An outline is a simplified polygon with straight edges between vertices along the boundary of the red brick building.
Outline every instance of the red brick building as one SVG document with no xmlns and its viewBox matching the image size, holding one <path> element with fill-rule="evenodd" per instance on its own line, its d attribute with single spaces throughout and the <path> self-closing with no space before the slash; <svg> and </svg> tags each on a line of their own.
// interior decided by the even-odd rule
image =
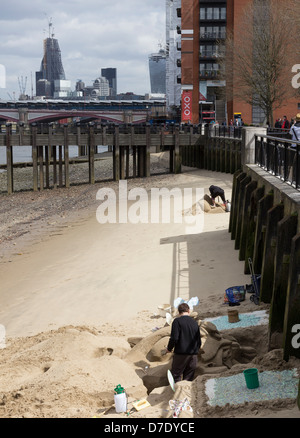
<svg viewBox="0 0 300 438">
<path fill-rule="evenodd" d="M 181 7 L 179 12 L 181 17 L 181 24 L 180 28 L 181 36 L 181 122 L 190 122 L 194 124 L 216 120 L 220 123 L 234 119 L 234 113 L 241 113 L 244 122 L 248 124 L 262 123 L 262 116 L 255 108 L 241 100 L 234 98 L 230 100 L 223 95 L 225 83 L 221 78 L 218 60 L 218 52 L 220 48 L 216 41 L 225 40 L 227 31 L 235 31 L 242 19 L 244 8 L 254 0 L 181 0 Z M 290 119 L 294 117 L 296 113 L 300 112 L 300 97 L 295 89 L 295 97 L 288 99 L 284 105 L 274 112 L 274 120 L 285 115 Z M 292 70 L 287 80 L 291 81 L 294 74 Z M 291 59 L 291 69 L 296 62 Z"/>
</svg>

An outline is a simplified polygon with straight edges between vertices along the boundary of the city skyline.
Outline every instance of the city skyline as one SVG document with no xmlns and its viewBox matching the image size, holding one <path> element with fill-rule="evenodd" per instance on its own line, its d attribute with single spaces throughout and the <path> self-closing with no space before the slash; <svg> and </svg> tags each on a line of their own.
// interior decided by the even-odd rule
<svg viewBox="0 0 300 438">
<path fill-rule="evenodd" d="M 8 93 L 18 99 L 20 92 L 18 79 L 27 77 L 26 94 L 35 96 L 35 72 L 39 69 L 43 51 L 43 40 L 49 36 L 48 24 L 51 19 L 53 24 L 52 32 L 59 42 L 66 78 L 71 81 L 73 90 L 79 78 L 86 83 L 90 83 L 94 78 L 99 77 L 102 69 L 113 67 L 117 69 L 118 75 L 118 92 L 122 93 L 131 92 L 138 94 L 150 93 L 150 81 L 148 63 L 149 53 L 157 51 L 159 44 L 164 44 L 165 34 L 165 3 L 160 0 L 154 0 L 150 3 L 142 3 L 137 0 L 130 0 L 125 3 L 117 0 L 109 4 L 103 1 L 87 0 L 84 4 L 84 10 L 80 1 L 64 2 L 59 0 L 38 2 L 34 0 L 25 6 L 18 0 L 12 0 L 9 5 L 5 4 L 2 9 L 1 18 L 0 64 L 4 66 L 6 71 L 6 88 L 0 88 L 0 98 L 4 100 L 9 99 Z"/>
</svg>

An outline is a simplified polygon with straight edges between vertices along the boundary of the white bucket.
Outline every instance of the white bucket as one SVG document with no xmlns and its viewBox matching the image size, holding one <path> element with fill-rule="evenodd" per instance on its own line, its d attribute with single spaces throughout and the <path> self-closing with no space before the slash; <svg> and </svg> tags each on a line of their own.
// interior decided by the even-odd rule
<svg viewBox="0 0 300 438">
<path fill-rule="evenodd" d="M 158 312 L 160 316 L 165 317 L 167 313 L 171 313 L 172 311 L 171 305 L 169 304 L 163 304 L 158 306 Z"/>
<path fill-rule="evenodd" d="M 116 412 L 119 413 L 126 412 L 127 410 L 127 397 L 125 392 L 118 394 L 114 394 L 114 399 Z"/>
</svg>

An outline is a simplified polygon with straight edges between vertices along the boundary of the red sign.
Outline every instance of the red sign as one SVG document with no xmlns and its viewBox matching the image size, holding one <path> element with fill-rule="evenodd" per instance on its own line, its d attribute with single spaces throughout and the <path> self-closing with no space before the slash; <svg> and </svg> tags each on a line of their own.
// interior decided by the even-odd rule
<svg viewBox="0 0 300 438">
<path fill-rule="evenodd" d="M 182 96 L 182 106 L 181 104 L 182 109 L 182 113 L 181 117 L 182 121 L 192 121 L 192 91 L 183 91 Z"/>
</svg>

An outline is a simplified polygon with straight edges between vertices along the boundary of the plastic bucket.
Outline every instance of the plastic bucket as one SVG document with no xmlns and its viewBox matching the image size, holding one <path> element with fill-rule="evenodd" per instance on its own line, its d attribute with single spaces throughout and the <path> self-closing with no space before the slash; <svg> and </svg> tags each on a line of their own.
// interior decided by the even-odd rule
<svg viewBox="0 0 300 438">
<path fill-rule="evenodd" d="M 250 368 L 243 371 L 246 382 L 247 388 L 250 389 L 254 389 L 258 387 L 259 387 L 258 372 L 259 371 L 255 368 Z"/>
</svg>

